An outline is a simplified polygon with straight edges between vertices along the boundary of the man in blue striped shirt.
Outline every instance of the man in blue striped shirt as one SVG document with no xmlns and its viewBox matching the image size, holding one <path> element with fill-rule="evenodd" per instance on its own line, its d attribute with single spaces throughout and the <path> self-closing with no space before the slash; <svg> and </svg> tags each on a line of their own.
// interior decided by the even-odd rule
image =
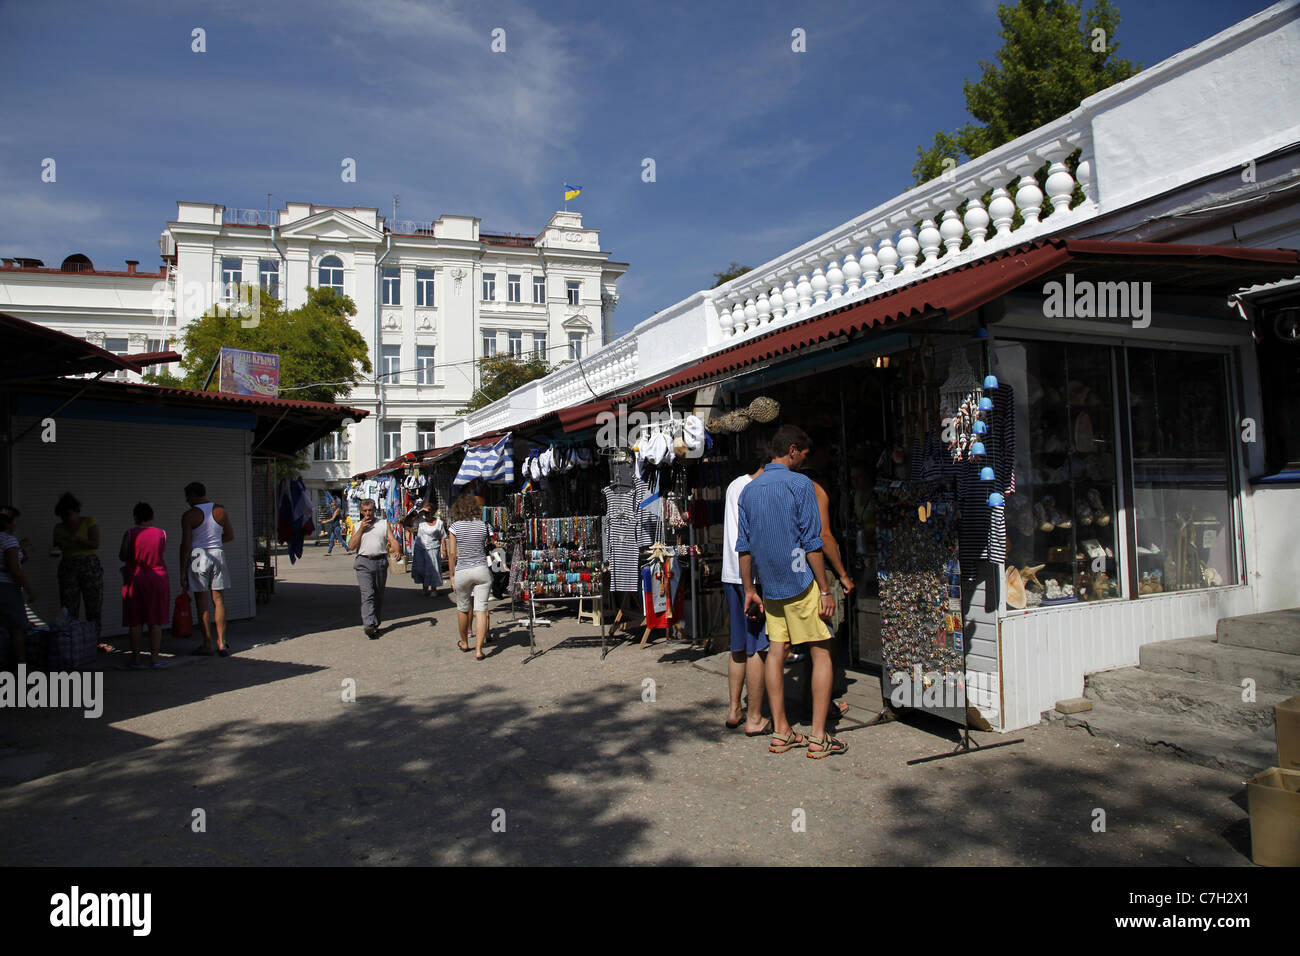
<svg viewBox="0 0 1300 956">
<path fill-rule="evenodd" d="M 770 445 L 771 464 L 745 488 L 739 499 L 737 543 L 741 580 L 745 589 L 745 609 L 765 614 L 767 633 L 771 645 L 766 664 L 765 682 L 773 723 L 772 753 L 782 753 L 796 747 L 809 747 L 808 757 L 816 759 L 846 751 L 846 744 L 826 733 L 825 724 L 830 700 L 833 676 L 829 634 L 823 620 L 832 617 L 835 608 L 826 580 L 820 513 L 811 480 L 795 472 L 811 453 L 812 443 L 807 433 L 795 425 L 782 425 Z M 812 660 L 813 725 L 810 738 L 792 730 L 784 709 L 784 662 L 790 644 L 806 645 Z M 752 582 L 755 568 L 765 594 L 760 598 Z"/>
</svg>

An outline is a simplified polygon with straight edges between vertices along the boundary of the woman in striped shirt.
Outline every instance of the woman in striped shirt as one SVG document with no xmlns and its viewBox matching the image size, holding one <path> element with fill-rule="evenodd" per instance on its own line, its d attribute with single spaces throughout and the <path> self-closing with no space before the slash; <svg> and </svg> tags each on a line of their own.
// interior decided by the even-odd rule
<svg viewBox="0 0 1300 956">
<path fill-rule="evenodd" d="M 481 519 L 480 503 L 472 494 L 465 494 L 453 503 L 447 541 L 450 585 L 456 596 L 460 639 L 458 645 L 462 651 L 469 652 L 468 639 L 471 609 L 474 615 L 476 638 L 476 660 L 484 660 L 483 648 L 489 627 L 489 613 L 487 607 L 492 578 L 486 562 L 487 542 L 491 534 L 490 529 Z"/>
</svg>

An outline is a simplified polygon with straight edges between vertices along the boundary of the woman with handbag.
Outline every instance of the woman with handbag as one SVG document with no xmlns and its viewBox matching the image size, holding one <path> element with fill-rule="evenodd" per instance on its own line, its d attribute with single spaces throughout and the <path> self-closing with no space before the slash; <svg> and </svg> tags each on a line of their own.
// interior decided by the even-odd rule
<svg viewBox="0 0 1300 956">
<path fill-rule="evenodd" d="M 170 596 L 170 582 L 165 560 L 166 532 L 152 524 L 154 513 L 150 505 L 141 501 L 133 509 L 135 525 L 124 534 L 119 551 L 119 558 L 123 561 L 122 622 L 129 630 L 132 654 L 128 669 L 139 669 L 145 667 L 140 660 L 142 629 L 148 626 L 151 661 L 148 667 L 159 668 L 166 666 L 159 658 L 162 628 L 168 623 Z"/>
</svg>

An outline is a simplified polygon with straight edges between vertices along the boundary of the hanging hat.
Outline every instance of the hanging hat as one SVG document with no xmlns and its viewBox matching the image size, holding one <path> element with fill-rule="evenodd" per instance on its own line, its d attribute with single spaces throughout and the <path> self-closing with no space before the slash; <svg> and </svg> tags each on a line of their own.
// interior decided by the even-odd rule
<svg viewBox="0 0 1300 956">
<path fill-rule="evenodd" d="M 706 425 L 695 415 L 690 415 L 685 420 L 683 427 L 683 438 L 688 449 L 694 451 L 701 449 L 705 442 Z"/>
</svg>

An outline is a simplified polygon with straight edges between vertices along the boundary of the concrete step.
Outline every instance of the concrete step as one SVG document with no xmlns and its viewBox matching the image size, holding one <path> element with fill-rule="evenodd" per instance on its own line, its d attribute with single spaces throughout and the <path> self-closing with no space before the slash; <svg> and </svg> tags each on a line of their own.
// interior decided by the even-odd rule
<svg viewBox="0 0 1300 956">
<path fill-rule="evenodd" d="M 1256 692 L 1276 692 L 1285 697 L 1300 693 L 1300 656 L 1218 643 L 1214 637 L 1194 637 L 1144 644 L 1139 649 L 1140 667 L 1145 671 L 1168 674 L 1242 686 L 1243 679 L 1253 679 Z"/>
<path fill-rule="evenodd" d="M 1300 656 L 1300 607 L 1258 614 L 1219 619 L 1216 628 L 1216 641 L 1222 644 Z"/>
<path fill-rule="evenodd" d="M 1274 692 L 1257 693 L 1255 702 L 1243 702 L 1241 685 L 1213 682 L 1187 677 L 1151 672 L 1138 668 L 1126 668 L 1087 675 L 1084 695 L 1096 705 L 1099 701 L 1131 712 L 1149 715 L 1182 717 L 1219 730 L 1247 735 L 1259 732 L 1272 733 L 1274 726 L 1274 705 L 1286 699 L 1286 695 Z"/>
<path fill-rule="evenodd" d="M 1206 726 L 1203 722 L 1183 717 L 1136 713 L 1124 707 L 1096 701 L 1092 710 L 1064 718 L 1065 727 L 1084 729 L 1093 736 L 1127 746 L 1175 757 L 1204 766 L 1241 774 L 1243 780 L 1276 764 L 1277 756 L 1274 738 L 1271 733 L 1235 733 Z"/>
</svg>

